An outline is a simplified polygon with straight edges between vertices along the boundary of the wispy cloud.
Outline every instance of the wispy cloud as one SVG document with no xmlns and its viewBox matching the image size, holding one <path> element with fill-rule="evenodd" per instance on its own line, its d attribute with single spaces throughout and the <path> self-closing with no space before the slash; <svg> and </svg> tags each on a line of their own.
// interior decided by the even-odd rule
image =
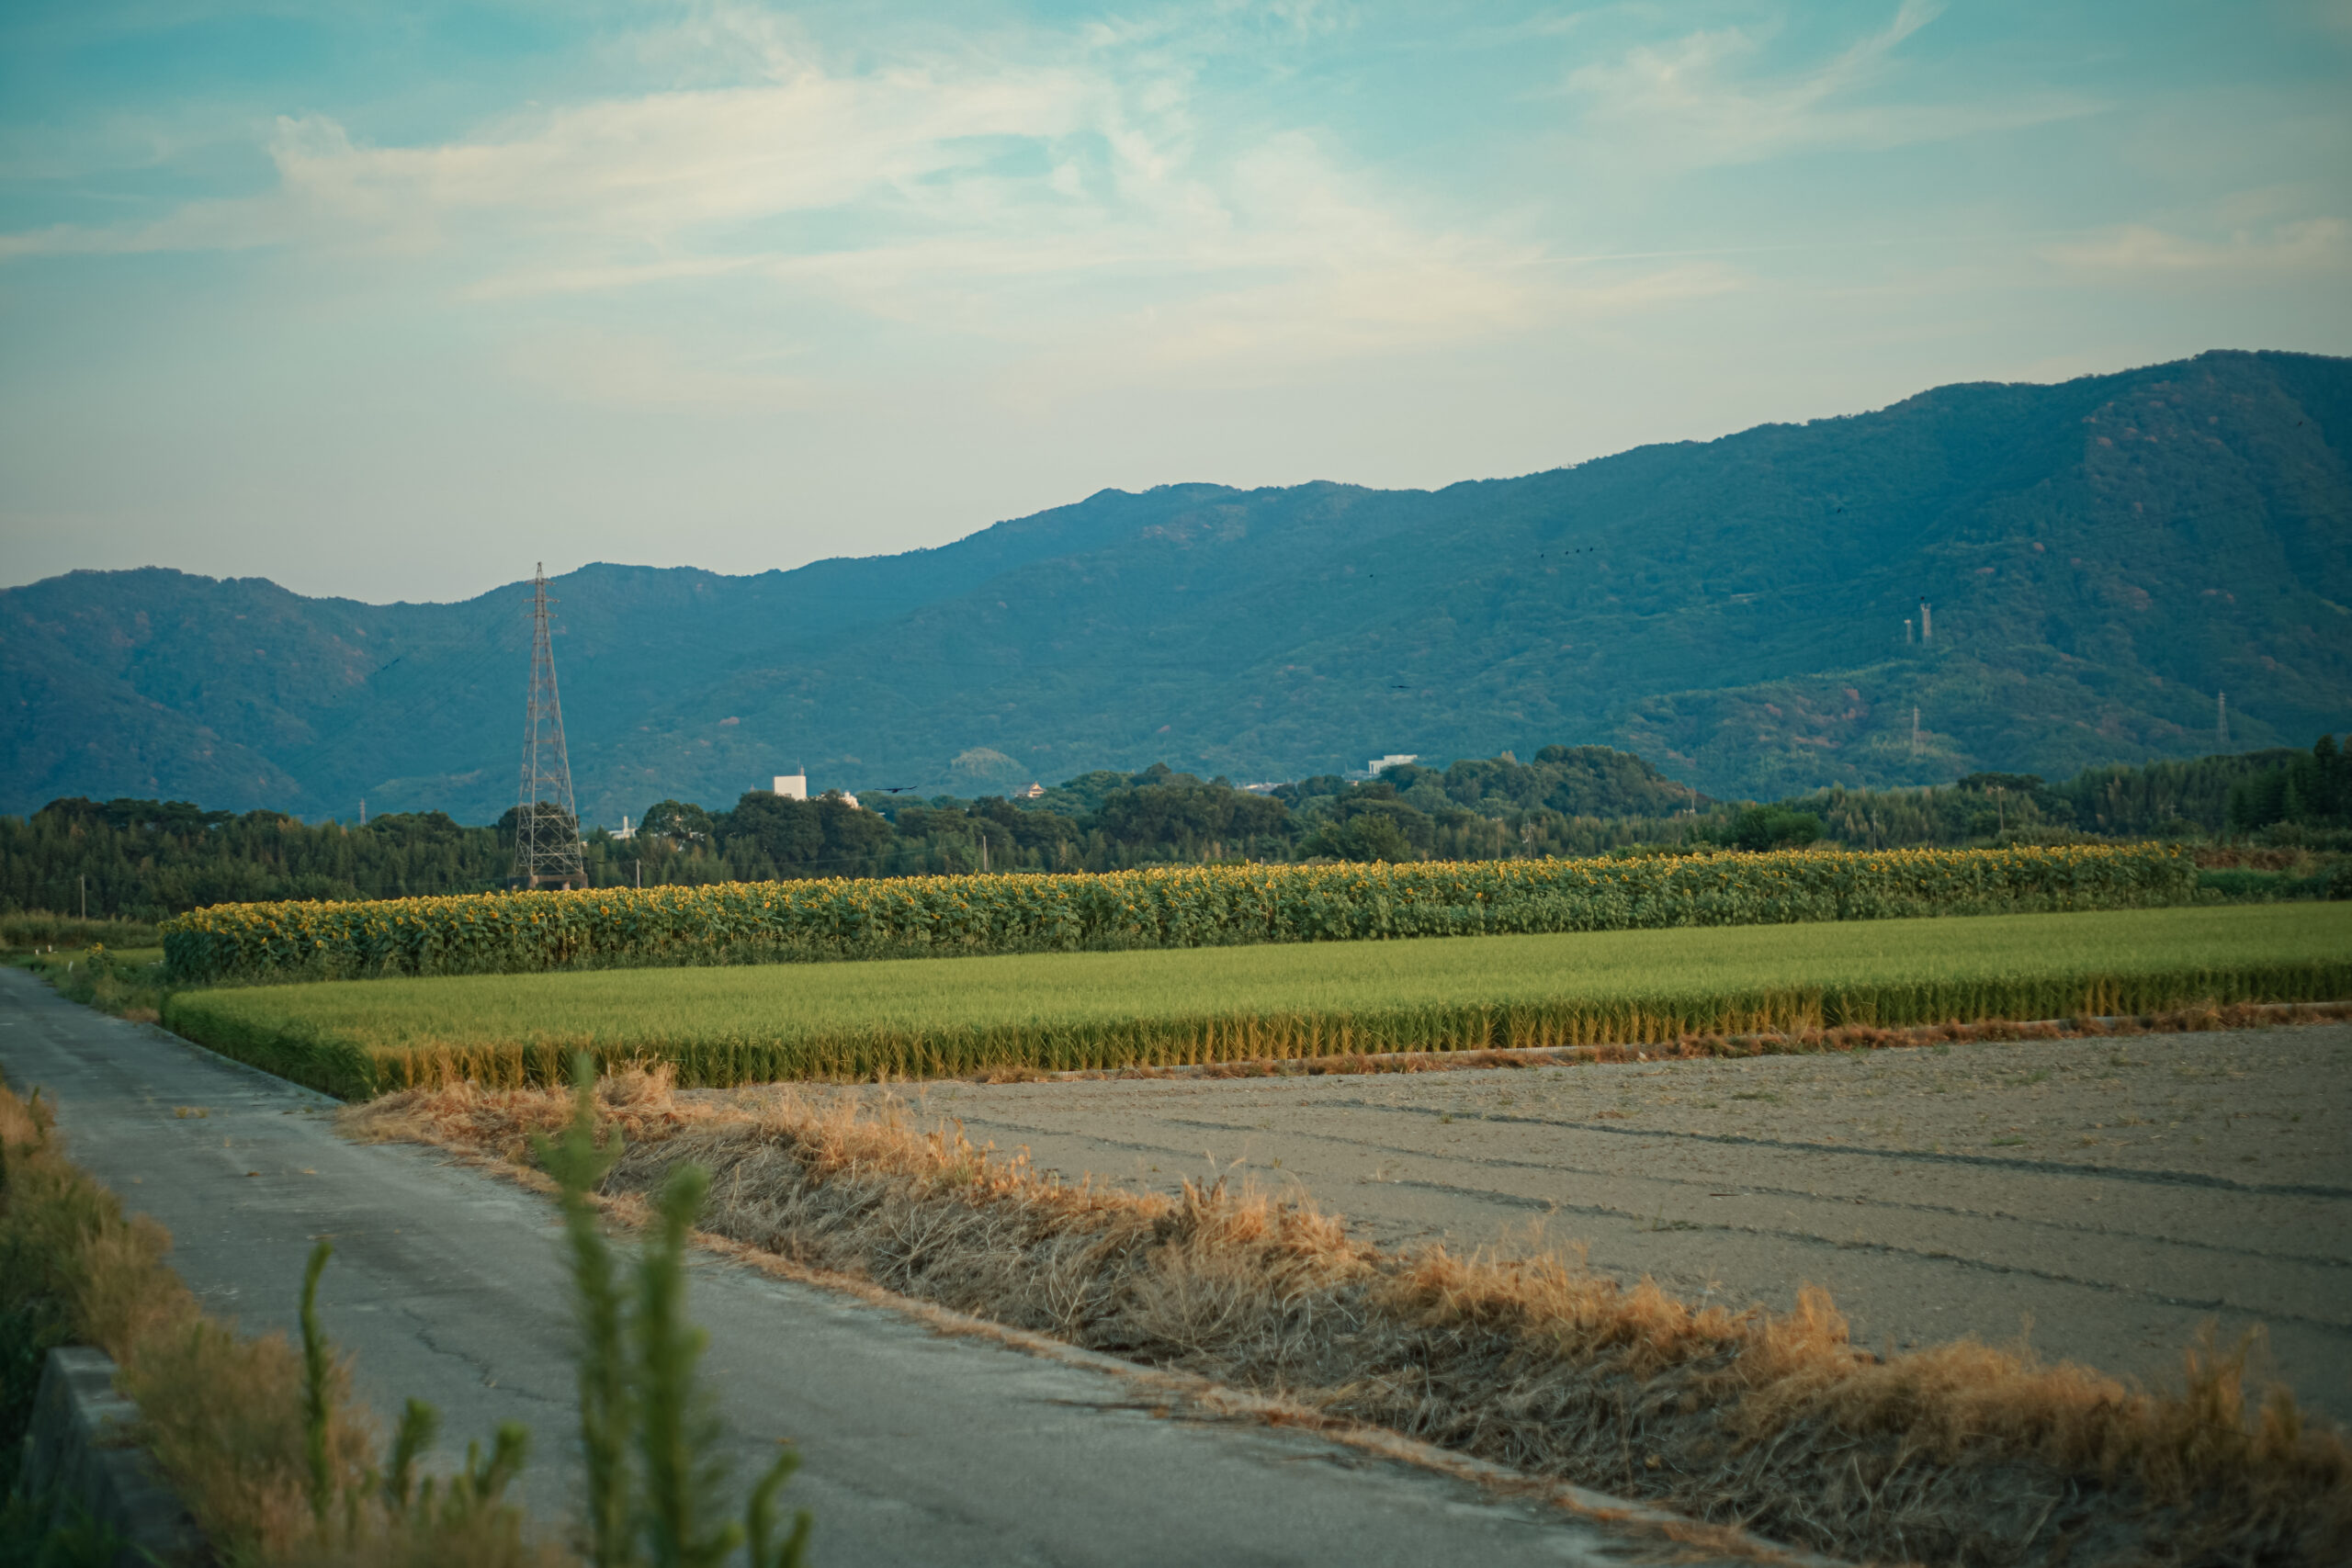
<svg viewBox="0 0 2352 1568">
<path fill-rule="evenodd" d="M 2088 238 L 2047 247 L 2042 255 L 2067 270 L 2118 280 L 2142 281 L 2167 277 L 2210 280 L 2227 275 L 2252 276 L 2352 271 L 2352 224 L 2335 217 L 2281 222 L 2262 231 L 2238 231 L 2222 239 L 2198 239 L 2146 224 L 2126 224 Z"/>
<path fill-rule="evenodd" d="M 1567 90 L 1584 105 L 1585 125 L 1644 162 L 1699 166 L 1756 163 L 1794 152 L 1834 148 L 1890 148 L 2041 123 L 2091 112 L 2097 106 L 2076 96 L 2040 93 L 1941 103 L 1911 101 L 1901 95 L 1904 46 L 1942 13 L 1941 0 L 1904 0 L 1891 22 L 1826 58 L 1789 71 L 1766 68 L 1765 37 L 1739 27 L 1695 31 L 1667 43 L 1639 45 L 1611 60 L 1581 66 L 1567 75 Z"/>
<path fill-rule="evenodd" d="M 696 281 L 764 289 L 763 318 L 813 299 L 875 320 L 1002 339 L 1067 367 L 1114 329 L 1130 363 L 1282 362 L 1520 332 L 1571 314 L 1617 314 L 1731 285 L 1725 270 L 1663 260 L 1576 272 L 1535 241 L 1432 220 L 1408 193 L 1352 166 L 1331 137 L 1274 119 L 1204 130 L 1194 121 L 1193 77 L 1217 50 L 1274 31 L 1306 37 L 1343 24 L 1327 6 L 1298 5 L 1224 16 L 1225 29 L 1178 29 L 1165 18 L 929 47 L 852 67 L 829 62 L 788 25 L 764 14 L 717 7 L 632 46 L 669 61 L 699 51 L 752 80 L 589 101 L 513 115 L 461 139 L 418 146 L 363 146 L 327 116 L 280 118 L 268 143 L 276 186 L 258 197 L 189 204 L 158 221 L 96 228 L 62 226 L 0 238 L 0 255 L 269 247 L 335 258 L 370 251 L 424 262 L 455 299 L 503 304 Z M 694 355 L 648 361 L 636 337 L 627 354 L 601 344 L 571 384 L 606 399 L 633 385 L 660 401 L 693 400 Z M 713 370 L 709 388 L 743 386 Z"/>
<path fill-rule="evenodd" d="M 748 355 L 720 352 L 699 355 L 669 337 L 586 330 L 534 334 L 512 345 L 501 358 L 506 373 L 569 401 L 622 408 L 654 407 L 721 411 L 729 413 L 800 412 L 822 406 L 832 389 L 823 377 L 783 372 L 767 367 L 774 355 Z"/>
</svg>

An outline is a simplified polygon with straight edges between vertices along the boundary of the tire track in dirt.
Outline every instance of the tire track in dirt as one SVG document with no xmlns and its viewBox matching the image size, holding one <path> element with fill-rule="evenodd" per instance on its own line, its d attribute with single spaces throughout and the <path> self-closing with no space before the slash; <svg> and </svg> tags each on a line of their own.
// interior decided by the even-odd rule
<svg viewBox="0 0 2352 1568">
<path fill-rule="evenodd" d="M 1475 1119 L 1490 1123 L 1513 1123 L 1611 1136 L 1674 1140 L 1816 1154 L 1858 1156 L 1914 1163 L 1944 1163 L 2025 1172 L 2037 1176 L 2068 1176 L 2206 1188 L 2258 1195 L 2352 1200 L 2352 1187 L 2299 1183 L 2254 1183 L 2194 1172 L 2099 1166 L 1910 1149 L 1886 1149 L 1829 1142 L 1800 1142 L 1731 1134 L 1628 1127 L 1487 1112 Z M 1445 1113 L 1430 1107 L 1403 1107 L 1358 1100 L 1320 1102 L 1325 1107 L 1435 1119 Z M 1225 1131 L 1250 1131 L 1238 1124 L 1172 1120 L 1170 1125 L 1192 1125 Z"/>
<path fill-rule="evenodd" d="M 2202 1312 L 2262 1311 L 2258 1304 L 2222 1298 L 2198 1299 L 2167 1295 L 2084 1275 L 1974 1257 L 1947 1250 L 1899 1247 L 1890 1243 L 1841 1241 L 1816 1234 L 1774 1227 L 1700 1222 L 1679 1224 L 1677 1229 L 1722 1232 L 1837 1250 L 1902 1254 L 1926 1260 L 2007 1274 L 2018 1274 L 2052 1282 L 2109 1292 L 2138 1296 L 2162 1305 Z M 1637 1211 L 1608 1205 L 1547 1201 L 1485 1190 L 1423 1181 L 1401 1181 L 1396 1184 L 1471 1201 L 1551 1213 L 1579 1213 L 1640 1222 L 1646 1218 Z M 2292 1322 L 2344 1337 L 2352 1349 L 2352 1321 L 2325 1319 L 2271 1308 L 2265 1314 L 2271 1322 Z"/>
<path fill-rule="evenodd" d="M 2352 1270 L 2352 1258 L 2275 1251 L 2154 1233 L 2041 1219 L 2007 1211 L 1968 1208 L 1873 1196 L 1832 1201 L 1965 1219 L 1984 1219 L 2087 1236 L 2118 1236 L 2252 1260 Z M 1431 1190 L 1488 1199 L 1509 1206 L 1645 1217 L 1633 1211 L 1532 1199 L 1492 1190 L 1438 1183 L 1404 1183 Z M 1600 1177 L 1619 1174 L 1602 1167 L 1510 1158 L 1486 1154 L 1477 1159 L 1479 1167 Z M 1431 1150 L 1304 1130 L 1289 1135 L 1312 1142 L 1346 1145 L 1402 1157 L 1432 1158 Z M 958 1119 L 968 1128 L 1045 1138 L 1059 1135 L 1060 1128 L 968 1117 Z M 1750 1182 L 1737 1195 L 1711 1190 L 1710 1196 L 1755 1196 L 1820 1201 L 1818 1191 Z M 1093 1139 L 1096 1145 L 1182 1160 L 1192 1152 L 1178 1145 Z M 1173 1119 L 1168 1124 L 1245 1134 L 1260 1131 L 1255 1125 Z M 1670 1175 L 1647 1175 L 1644 1180 L 1710 1190 L 1716 1184 Z M 2037 1175 L 2041 1173 L 2029 1162 L 2010 1162 Z M 1576 1128 L 1579 1131 L 1622 1131 L 1617 1129 Z M 1824 1152 L 1863 1152 L 1831 1147 Z M 2343 1325 L 2352 1332 L 2352 1319 Z"/>
</svg>

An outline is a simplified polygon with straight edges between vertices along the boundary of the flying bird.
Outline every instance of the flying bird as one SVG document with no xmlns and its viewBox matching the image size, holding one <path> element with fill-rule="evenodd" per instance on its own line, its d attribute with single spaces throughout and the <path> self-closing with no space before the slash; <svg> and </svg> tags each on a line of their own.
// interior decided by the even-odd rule
<svg viewBox="0 0 2352 1568">
<path fill-rule="evenodd" d="M 894 794 L 907 793 L 916 786 L 879 786 L 879 792 Z"/>
</svg>

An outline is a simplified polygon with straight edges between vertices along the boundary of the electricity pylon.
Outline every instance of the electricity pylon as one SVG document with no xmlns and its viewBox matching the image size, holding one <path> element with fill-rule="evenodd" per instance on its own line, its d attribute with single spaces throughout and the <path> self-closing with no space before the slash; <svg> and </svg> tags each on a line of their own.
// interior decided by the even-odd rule
<svg viewBox="0 0 2352 1568">
<path fill-rule="evenodd" d="M 524 888 L 588 886 L 563 730 L 551 644 L 547 582 L 541 562 L 535 574 L 534 618 L 535 638 L 516 821 L 515 881 Z"/>
</svg>

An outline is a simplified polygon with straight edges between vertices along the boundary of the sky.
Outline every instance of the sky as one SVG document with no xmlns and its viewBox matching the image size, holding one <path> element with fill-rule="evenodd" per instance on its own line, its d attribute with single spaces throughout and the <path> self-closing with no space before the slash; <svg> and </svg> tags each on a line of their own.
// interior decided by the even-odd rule
<svg viewBox="0 0 2352 1568">
<path fill-rule="evenodd" d="M 453 599 L 595 559 L 748 571 L 930 546 L 1101 490 L 1192 480 L 1424 487 L 1549 468 L 1641 445 L 1864 410 L 1953 380 L 2054 380 L 2231 347 L 2352 354 L 2352 0 L 2055 3 L 1241 4 L 608 4 L 604 0 L 230 4 L 213 0 L 18 0 L 0 12 L 0 586 L 74 569 L 159 565 L 379 602 Z"/>
</svg>

